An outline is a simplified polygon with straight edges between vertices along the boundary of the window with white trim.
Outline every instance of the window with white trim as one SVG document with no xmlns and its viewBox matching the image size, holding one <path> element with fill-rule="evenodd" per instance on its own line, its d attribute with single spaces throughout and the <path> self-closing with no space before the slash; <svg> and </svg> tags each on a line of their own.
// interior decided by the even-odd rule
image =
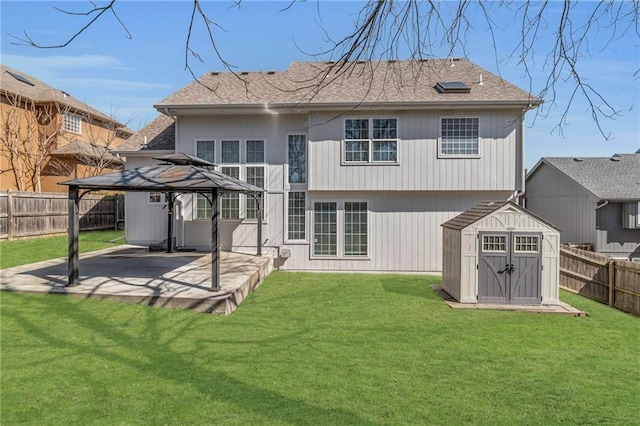
<svg viewBox="0 0 640 426">
<path fill-rule="evenodd" d="M 305 221 L 306 207 L 306 193 L 302 191 L 289 192 L 288 205 L 288 231 L 287 238 L 290 240 L 306 240 L 306 225 Z"/>
<path fill-rule="evenodd" d="M 240 140 L 221 140 L 221 163 L 225 163 L 229 164 L 240 163 Z"/>
<path fill-rule="evenodd" d="M 211 220 L 212 216 L 212 212 L 211 205 L 209 198 L 202 194 L 197 194 L 196 201 L 196 220 Z"/>
<path fill-rule="evenodd" d="M 241 196 L 237 193 L 223 193 L 221 197 L 221 219 L 226 220 L 235 220 L 239 219 L 240 205 L 239 201 Z M 239 166 L 225 166 L 221 168 L 221 172 L 226 175 L 238 179 L 240 175 L 240 170 Z"/>
<path fill-rule="evenodd" d="M 306 183 L 306 159 L 307 153 L 306 140 L 306 136 L 302 134 L 288 135 L 288 157 L 289 179 L 289 183 Z"/>
<path fill-rule="evenodd" d="M 479 136 L 478 132 L 479 126 L 479 119 L 472 117 L 442 117 L 441 123 L 440 154 L 444 156 L 477 156 L 479 153 Z"/>
<path fill-rule="evenodd" d="M 264 140 L 246 140 L 246 163 L 264 163 Z"/>
<path fill-rule="evenodd" d="M 514 238 L 515 248 L 515 252 L 522 253 L 537 253 L 539 245 L 539 236 L 515 236 Z"/>
<path fill-rule="evenodd" d="M 397 150 L 398 146 L 397 131 L 397 119 L 393 118 L 372 118 L 370 119 L 345 119 L 344 150 L 344 160 L 348 163 L 397 163 Z"/>
<path fill-rule="evenodd" d="M 82 128 L 82 118 L 78 115 L 66 112 L 63 115 L 63 130 L 67 131 L 72 133 L 81 134 Z"/>
<path fill-rule="evenodd" d="M 261 188 L 265 188 L 265 170 L 264 166 L 246 166 L 246 182 Z M 246 207 L 245 218 L 254 220 L 257 219 L 258 201 L 252 196 L 247 194 L 246 199 Z M 262 216 L 264 219 L 264 208 L 262 211 Z"/>
<path fill-rule="evenodd" d="M 196 140 L 196 156 L 206 161 L 213 163 L 215 162 L 215 141 L 211 140 Z"/>
<path fill-rule="evenodd" d="M 367 256 L 368 252 L 368 210 L 366 202 L 345 202 L 344 207 L 344 256 Z"/>
<path fill-rule="evenodd" d="M 313 254 L 316 256 L 337 256 L 337 204 L 334 202 L 314 202 L 314 235 Z"/>
<path fill-rule="evenodd" d="M 484 235 L 483 238 L 483 252 L 506 252 L 506 248 L 507 238 L 506 236 L 494 235 Z"/>
</svg>

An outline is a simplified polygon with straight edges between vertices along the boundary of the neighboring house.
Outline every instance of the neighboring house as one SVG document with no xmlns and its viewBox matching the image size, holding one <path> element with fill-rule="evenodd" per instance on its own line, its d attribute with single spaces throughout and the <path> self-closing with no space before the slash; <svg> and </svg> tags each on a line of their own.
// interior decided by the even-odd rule
<svg viewBox="0 0 640 426">
<path fill-rule="evenodd" d="M 0 189 L 35 191 L 66 191 L 67 187 L 56 185 L 61 181 L 95 175 L 123 167 L 123 161 L 109 152 L 134 133 L 126 126 L 101 112 L 81 102 L 65 92 L 52 87 L 33 77 L 6 66 L 0 64 Z"/>
<path fill-rule="evenodd" d="M 540 100 L 463 58 L 450 60 L 367 62 L 349 64 L 350 71 L 338 75 L 328 62 L 293 63 L 283 72 L 208 73 L 154 106 L 162 115 L 117 149 L 131 168 L 157 163 L 152 156 L 176 152 L 194 155 L 216 163 L 220 171 L 266 189 L 263 234 L 265 246 L 279 250 L 283 269 L 300 270 L 385 271 L 440 271 L 442 267 L 442 223 L 484 200 L 516 200 L 524 188 L 524 112 L 539 105 Z M 256 243 L 256 201 L 250 197 L 223 194 L 221 202 L 221 248 L 228 250 L 254 250 Z M 128 193 L 127 198 L 127 240 L 137 245 L 163 241 L 167 224 L 162 194 Z M 182 196 L 178 200 L 176 244 L 190 248 L 209 249 L 210 207 L 204 196 Z"/>
<path fill-rule="evenodd" d="M 526 208 L 560 228 L 562 242 L 591 245 L 594 250 L 616 258 L 628 259 L 640 262 L 640 150 L 634 154 L 617 154 L 611 157 L 542 158 L 526 176 Z"/>
</svg>

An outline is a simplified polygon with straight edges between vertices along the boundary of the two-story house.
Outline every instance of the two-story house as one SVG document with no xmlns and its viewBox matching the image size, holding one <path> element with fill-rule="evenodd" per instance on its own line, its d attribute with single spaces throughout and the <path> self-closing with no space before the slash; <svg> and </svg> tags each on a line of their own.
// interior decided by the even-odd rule
<svg viewBox="0 0 640 426">
<path fill-rule="evenodd" d="M 526 207 L 541 217 L 557 225 L 561 230 L 561 241 L 589 247 L 595 251 L 609 255 L 610 257 L 640 262 L 640 150 L 632 154 L 616 154 L 610 157 L 543 157 L 526 176 Z"/>
<path fill-rule="evenodd" d="M 123 167 L 123 162 L 109 151 L 134 133 L 126 126 L 103 113 L 83 103 L 69 94 L 46 84 L 34 77 L 4 65 L 0 65 L 0 189 L 55 192 L 67 189 L 57 184 L 62 181 L 99 174 Z"/>
<path fill-rule="evenodd" d="M 524 114 L 541 103 L 538 99 L 465 59 L 365 62 L 349 64 L 349 71 L 340 73 L 330 62 L 295 62 L 285 71 L 227 73 L 210 72 L 154 106 L 162 115 L 120 147 L 119 152 L 127 157 L 127 169 L 157 163 L 152 156 L 180 152 L 197 156 L 217 164 L 220 171 L 266 189 L 263 231 L 264 245 L 279 250 L 283 269 L 300 270 L 381 271 L 440 271 L 442 267 L 442 223 L 482 201 L 516 199 L 524 188 Z M 228 250 L 253 250 L 256 243 L 256 201 L 250 197 L 223 194 L 221 201 L 221 248 Z M 167 221 L 162 194 L 128 193 L 127 198 L 127 241 L 136 244 L 147 244 L 163 240 Z M 177 247 L 208 249 L 211 211 L 207 200 L 201 196 L 182 195 L 179 199 L 175 223 Z"/>
</svg>

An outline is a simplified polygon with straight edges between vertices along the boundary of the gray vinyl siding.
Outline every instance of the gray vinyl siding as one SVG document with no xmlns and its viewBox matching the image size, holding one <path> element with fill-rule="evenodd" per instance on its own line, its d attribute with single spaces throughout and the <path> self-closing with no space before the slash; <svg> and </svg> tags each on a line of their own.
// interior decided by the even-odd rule
<svg viewBox="0 0 640 426">
<path fill-rule="evenodd" d="M 624 203 L 612 202 L 597 210 L 597 239 L 596 250 L 614 257 L 640 257 L 640 229 L 626 229 L 623 227 L 624 221 L 623 215 L 624 209 Z"/>
<path fill-rule="evenodd" d="M 597 203 L 595 197 L 564 175 L 546 164 L 542 164 L 538 170 L 527 178 L 525 193 L 526 203 L 526 208 L 560 229 L 562 243 L 588 243 L 596 246 L 596 215 L 595 210 Z"/>
<path fill-rule="evenodd" d="M 410 111 L 353 115 L 333 113 L 312 114 L 310 118 L 312 124 L 309 129 L 309 190 L 410 191 L 513 191 L 522 187 L 521 151 L 522 145 L 518 140 L 521 134 L 519 111 L 476 111 L 470 110 L 443 113 L 436 111 Z M 344 164 L 343 159 L 343 127 L 345 117 L 398 118 L 398 163 L 389 165 L 376 164 L 366 165 Z M 460 117 L 479 117 L 479 158 L 442 158 L 438 155 L 440 128 L 440 119 L 447 116 Z"/>
<path fill-rule="evenodd" d="M 291 251 L 291 257 L 284 262 L 280 269 L 293 270 L 341 271 L 373 271 L 438 272 L 442 271 L 443 260 L 442 249 L 443 233 L 441 224 L 471 207 L 484 200 L 505 200 L 511 192 L 322 192 L 312 191 L 308 193 L 307 212 L 307 243 L 286 244 L 283 246 Z M 369 209 L 368 222 L 369 228 L 368 235 L 369 245 L 368 256 L 364 258 L 350 258 L 342 255 L 344 223 L 343 209 L 345 201 L 366 201 Z M 338 256 L 331 258 L 321 258 L 312 256 L 313 232 L 313 205 L 315 201 L 324 202 L 336 202 L 338 209 Z"/>
</svg>

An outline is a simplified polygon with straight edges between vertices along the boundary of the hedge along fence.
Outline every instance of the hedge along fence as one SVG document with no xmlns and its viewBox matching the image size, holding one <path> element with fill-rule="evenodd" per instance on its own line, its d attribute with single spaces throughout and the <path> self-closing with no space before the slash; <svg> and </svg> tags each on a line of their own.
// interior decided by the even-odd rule
<svg viewBox="0 0 640 426">
<path fill-rule="evenodd" d="M 0 239 L 8 239 L 43 236 L 68 232 L 68 193 L 41 193 L 10 191 L 1 191 L 0 196 Z M 80 231 L 116 228 L 124 220 L 124 197 L 120 195 L 98 195 L 88 194 L 81 199 L 79 208 L 80 218 Z"/>
<path fill-rule="evenodd" d="M 640 264 L 622 260 L 614 260 L 605 255 L 562 246 L 561 250 L 560 263 L 560 287 L 636 315 L 640 315 Z"/>
</svg>

